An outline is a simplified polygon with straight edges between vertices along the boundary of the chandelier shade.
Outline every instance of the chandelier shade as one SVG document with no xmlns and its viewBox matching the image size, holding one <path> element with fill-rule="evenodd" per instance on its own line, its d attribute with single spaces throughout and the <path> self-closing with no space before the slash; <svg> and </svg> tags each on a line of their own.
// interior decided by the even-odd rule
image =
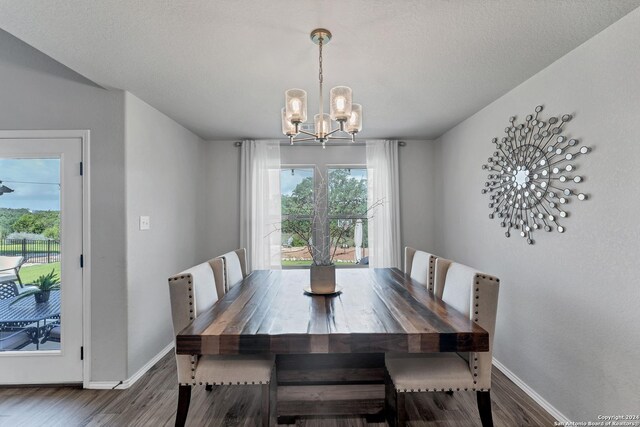
<svg viewBox="0 0 640 427">
<path fill-rule="evenodd" d="M 282 109 L 282 133 L 289 137 L 292 136 L 296 135 L 295 128 L 295 127 L 291 122 L 287 115 L 286 109 L 284 106 Z"/>
<path fill-rule="evenodd" d="M 362 130 L 362 106 L 359 104 L 352 104 L 351 113 L 349 118 L 347 122 L 347 132 L 351 134 L 356 134 Z"/>
<path fill-rule="evenodd" d="M 329 113 L 324 113 L 323 96 L 323 46 L 330 41 L 332 35 L 328 30 L 320 28 L 312 31 L 311 40 L 319 46 L 319 113 L 314 115 L 314 134 L 299 126 L 307 121 L 307 92 L 301 89 L 290 89 L 285 92 L 285 107 L 281 110 L 282 131 L 289 139 L 292 144 L 299 141 L 315 141 L 323 144 L 323 148 L 328 140 L 339 139 L 355 141 L 355 135 L 362 130 L 362 105 L 352 103 L 352 89 L 346 86 L 336 86 L 330 90 Z M 299 134 L 307 135 L 307 137 L 298 138 Z M 332 122 L 337 122 L 337 126 L 333 128 Z M 341 134 L 351 136 L 337 136 Z"/>
<path fill-rule="evenodd" d="M 306 91 L 299 89 L 290 89 L 285 92 L 286 104 L 286 115 L 288 120 L 292 123 L 304 123 L 307 119 L 307 96 Z"/>
<path fill-rule="evenodd" d="M 352 92 L 351 88 L 344 86 L 338 86 L 331 89 L 330 94 L 330 111 L 331 119 L 335 121 L 345 121 L 350 117 L 352 109 Z"/>
</svg>

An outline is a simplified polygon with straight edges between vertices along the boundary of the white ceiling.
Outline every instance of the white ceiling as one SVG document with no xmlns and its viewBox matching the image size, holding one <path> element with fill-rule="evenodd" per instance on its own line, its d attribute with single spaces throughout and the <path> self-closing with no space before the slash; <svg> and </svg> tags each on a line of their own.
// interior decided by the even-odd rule
<svg viewBox="0 0 640 427">
<path fill-rule="evenodd" d="M 290 0 L 253 1 L 249 0 L 99 0 L 0 0 L 0 27 L 99 84 L 128 90 L 206 139 L 281 138 L 279 117 L 286 88 L 298 87 L 309 92 L 309 117 L 317 112 L 317 48 L 307 36 L 316 26 L 329 28 L 334 38 L 325 50 L 325 88 L 344 84 L 353 88 L 354 101 L 364 105 L 364 137 L 435 138 L 639 6 L 640 0 L 352 0 L 348 1 Z M 545 102 L 541 99 L 531 99 L 531 106 Z"/>
</svg>

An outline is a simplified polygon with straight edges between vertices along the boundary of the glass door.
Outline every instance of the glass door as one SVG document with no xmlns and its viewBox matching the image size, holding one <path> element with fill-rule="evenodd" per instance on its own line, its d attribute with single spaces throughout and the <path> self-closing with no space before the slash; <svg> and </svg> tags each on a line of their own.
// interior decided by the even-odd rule
<svg viewBox="0 0 640 427">
<path fill-rule="evenodd" d="M 0 384 L 34 384 L 76 382 L 82 382 L 82 273 L 80 257 L 82 253 L 82 179 L 79 166 L 82 159 L 82 138 L 41 138 L 37 139 L 3 138 L 0 132 L 0 363 L 4 367 L 0 372 Z"/>
</svg>

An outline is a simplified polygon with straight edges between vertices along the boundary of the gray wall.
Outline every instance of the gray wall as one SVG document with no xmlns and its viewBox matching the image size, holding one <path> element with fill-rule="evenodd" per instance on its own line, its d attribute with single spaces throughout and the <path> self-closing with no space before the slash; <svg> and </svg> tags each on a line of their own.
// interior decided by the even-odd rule
<svg viewBox="0 0 640 427">
<path fill-rule="evenodd" d="M 206 181 L 206 192 L 213 197 L 208 198 L 206 210 L 206 240 L 200 248 L 201 260 L 207 259 L 228 251 L 239 246 L 240 208 L 239 194 L 240 188 L 240 148 L 234 146 L 232 141 L 213 141 L 208 143 L 205 151 L 207 176 Z M 409 245 L 429 250 L 435 246 L 434 204 L 430 201 L 435 197 L 434 151 L 437 145 L 430 141 L 406 141 L 406 146 L 399 148 L 400 183 L 401 191 L 401 229 L 403 245 Z M 366 163 L 366 159 L 364 146 L 328 147 L 324 150 L 320 147 L 282 145 L 281 150 L 282 163 L 301 164 L 341 164 Z"/>
<path fill-rule="evenodd" d="M 413 141 L 407 141 L 405 146 L 399 148 L 399 170 L 401 233 L 402 247 L 409 246 L 433 253 L 436 253 L 436 206 L 434 202 L 436 191 L 436 163 L 435 151 L 438 144 L 432 141 Z"/>
<path fill-rule="evenodd" d="M 162 349 L 173 340 L 167 277 L 195 265 L 197 260 L 198 240 L 201 230 L 198 226 L 197 215 L 204 205 L 199 162 L 204 145 L 200 138 L 130 93 L 125 93 L 126 196 L 127 238 L 128 361 L 127 376 L 132 376 Z M 150 216 L 151 229 L 142 231 L 138 228 L 140 215 Z"/>
<path fill-rule="evenodd" d="M 202 231 L 204 238 L 201 242 L 199 253 L 200 261 L 205 261 L 240 246 L 240 148 L 234 146 L 234 141 L 216 141 L 207 143 L 204 151 L 205 167 L 205 219 Z"/>
<path fill-rule="evenodd" d="M 91 381 L 126 379 L 126 328 L 125 227 L 124 123 L 123 102 L 123 91 L 102 89 L 84 78 L 9 34 L 0 29 L 0 129 L 9 130 L 60 129 L 89 129 L 91 133 L 91 224 L 92 338 Z"/>
<path fill-rule="evenodd" d="M 0 29 L 0 129 L 89 129 L 91 133 L 91 209 L 92 325 L 91 382 L 126 380 L 173 340 L 166 278 L 196 263 L 205 239 L 199 226 L 205 218 L 204 213 L 206 195 L 204 173 L 206 165 L 203 159 L 205 144 L 196 136 L 134 96 L 119 90 L 105 90 Z M 138 230 L 139 215 L 151 215 L 152 229 L 144 232 Z"/>
<path fill-rule="evenodd" d="M 440 140 L 436 154 L 439 160 L 438 229 L 438 253 L 496 275 L 502 279 L 495 342 L 494 357 L 571 420 L 595 420 L 598 414 L 636 414 L 640 400 L 640 372 L 637 367 L 640 347 L 639 233 L 637 221 L 640 204 L 638 161 L 640 157 L 640 10 L 636 10 L 448 132 Z M 521 120 L 539 104 L 544 104 L 543 118 L 552 114 L 571 113 L 575 117 L 565 128 L 570 136 L 593 148 L 593 152 L 577 161 L 577 172 L 586 178 L 579 187 L 591 195 L 590 201 L 569 203 L 565 234 L 537 232 L 536 245 L 528 246 L 520 236 L 507 239 L 497 221 L 488 219 L 488 197 L 480 193 L 487 175 L 480 167 L 492 153 L 491 137 L 501 135 L 509 117 L 515 114 Z"/>
</svg>

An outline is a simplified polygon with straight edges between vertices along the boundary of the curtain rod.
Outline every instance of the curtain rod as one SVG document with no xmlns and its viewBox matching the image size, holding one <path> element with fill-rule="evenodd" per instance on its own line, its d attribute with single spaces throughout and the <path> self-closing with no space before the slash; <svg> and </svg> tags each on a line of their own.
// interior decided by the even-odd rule
<svg viewBox="0 0 640 427">
<path fill-rule="evenodd" d="M 353 142 L 332 142 L 326 145 L 329 147 L 334 146 L 350 146 L 354 144 Z M 294 145 L 301 146 L 314 146 L 318 143 L 312 142 L 303 142 L 301 143 L 297 143 Z M 280 141 L 280 146 L 291 146 L 290 141 Z M 235 141 L 234 144 L 235 147 L 240 147 L 243 145 L 243 141 Z M 398 141 L 398 145 L 401 147 L 406 146 L 406 141 Z M 363 145 L 363 143 L 355 143 L 358 145 Z"/>
</svg>

